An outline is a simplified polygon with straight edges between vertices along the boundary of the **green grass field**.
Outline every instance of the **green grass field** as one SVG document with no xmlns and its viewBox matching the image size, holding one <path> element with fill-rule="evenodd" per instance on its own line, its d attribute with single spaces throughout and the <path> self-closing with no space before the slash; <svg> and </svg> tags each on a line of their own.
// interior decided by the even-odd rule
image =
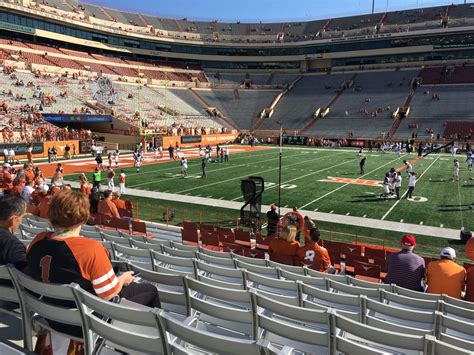
<svg viewBox="0 0 474 355">
<path fill-rule="evenodd" d="M 364 176 L 359 174 L 359 159 L 356 150 L 343 150 L 304 148 L 284 148 L 283 153 L 282 187 L 281 206 L 296 207 L 302 210 L 315 211 L 400 222 L 419 224 L 457 229 L 474 229 L 473 212 L 469 208 L 469 204 L 474 201 L 474 181 L 471 182 L 463 156 L 458 157 L 461 163 L 460 182 L 452 182 L 452 156 L 445 154 L 433 154 L 424 159 L 416 161 L 413 165 L 414 170 L 420 175 L 414 194 L 417 198 L 412 201 L 379 198 L 382 187 L 320 181 L 331 178 L 359 179 L 381 181 L 388 169 L 401 167 L 403 159 L 410 161 L 416 158 L 415 154 L 404 154 L 398 159 L 394 153 L 367 153 L 368 157 Z M 186 203 L 186 196 L 206 197 L 230 201 L 242 201 L 240 189 L 240 180 L 251 175 L 264 177 L 266 185 L 263 200 L 264 205 L 278 202 L 278 149 L 272 149 L 241 153 L 231 155 L 230 162 L 221 164 L 208 164 L 207 179 L 200 179 L 201 169 L 199 160 L 189 160 L 189 178 L 182 179 L 178 162 L 170 162 L 143 166 L 141 173 L 136 173 L 133 168 L 127 169 L 127 188 L 173 193 L 183 195 L 179 202 Z M 403 182 L 402 193 L 406 192 L 408 183 L 407 174 L 403 170 Z M 76 179 L 78 176 L 68 176 L 68 180 Z"/>
</svg>

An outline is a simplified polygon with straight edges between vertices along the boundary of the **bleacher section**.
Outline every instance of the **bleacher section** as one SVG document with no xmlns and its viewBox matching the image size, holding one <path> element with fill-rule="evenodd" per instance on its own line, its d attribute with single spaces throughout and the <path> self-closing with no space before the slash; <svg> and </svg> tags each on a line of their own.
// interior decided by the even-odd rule
<svg viewBox="0 0 474 355">
<path fill-rule="evenodd" d="M 200 96 L 204 98 L 209 105 L 219 108 L 225 116 L 233 121 L 237 127 L 244 129 L 250 128 L 257 120 L 261 112 L 264 108 L 269 106 L 275 97 L 280 92 L 273 90 L 238 90 L 238 97 L 234 90 L 197 90 Z"/>
<path fill-rule="evenodd" d="M 265 259 L 246 257 L 237 253 L 215 252 L 203 246 L 183 245 L 176 240 L 176 229 L 156 225 L 146 234 L 131 235 L 116 230 L 84 225 L 81 235 L 101 241 L 110 252 L 113 260 L 140 274 L 142 281 L 154 284 L 160 296 L 162 310 L 151 313 L 151 309 L 131 303 L 119 304 L 100 302 L 91 295 L 76 289 L 61 287 L 32 281 L 13 269 L 0 268 L 0 280 L 14 280 L 14 289 L 3 285 L 0 299 L 16 303 L 26 289 L 38 294 L 79 300 L 77 309 L 65 313 L 51 305 L 43 309 L 44 301 L 28 303 L 20 301 L 20 307 L 30 307 L 37 314 L 34 324 L 41 329 L 40 318 L 49 316 L 45 309 L 54 312 L 57 320 L 68 323 L 102 314 L 114 320 L 111 327 L 105 322 L 79 322 L 88 330 L 106 339 L 106 347 L 128 352 L 144 350 L 143 342 L 157 350 L 168 345 L 182 349 L 204 352 L 262 354 L 271 350 L 273 354 L 303 353 L 320 354 L 369 354 L 392 353 L 415 354 L 468 354 L 474 351 L 474 335 L 472 329 L 474 306 L 470 303 L 443 295 L 428 294 L 407 290 L 397 286 L 371 282 L 344 275 L 330 275 L 304 267 L 288 266 Z M 48 221 L 26 217 L 17 236 L 27 245 L 34 235 L 48 227 Z M 178 337 L 160 337 L 166 331 Z M 27 334 L 26 343 L 31 347 L 32 341 Z M 31 329 L 29 319 L 25 319 L 27 329 Z"/>
<path fill-rule="evenodd" d="M 284 129 L 302 129 L 306 123 L 310 121 L 318 108 L 326 106 L 337 93 L 342 86 L 343 82 L 352 76 L 348 74 L 341 74 L 329 75 L 324 74 L 316 75 L 306 76 L 299 80 L 296 84 L 281 100 L 277 106 L 271 119 L 266 119 L 260 127 L 260 129 L 275 129 L 277 128 L 274 122 L 278 121 L 283 123 Z"/>
<path fill-rule="evenodd" d="M 469 103 L 474 101 L 474 91 L 472 85 L 462 85 L 448 86 L 438 85 L 434 86 L 428 85 L 422 85 L 418 90 L 411 103 L 411 112 L 408 119 L 403 120 L 397 132 L 396 136 L 402 138 L 411 137 L 412 133 L 416 133 L 419 138 L 431 136 L 426 130 L 432 129 L 435 135 L 439 133 L 442 134 L 444 130 L 444 123 L 447 121 L 457 121 L 469 119 L 474 119 L 474 113 Z M 431 96 L 436 93 L 440 95 L 440 100 L 434 100 Z M 417 128 L 410 128 L 411 125 L 417 125 Z"/>
</svg>

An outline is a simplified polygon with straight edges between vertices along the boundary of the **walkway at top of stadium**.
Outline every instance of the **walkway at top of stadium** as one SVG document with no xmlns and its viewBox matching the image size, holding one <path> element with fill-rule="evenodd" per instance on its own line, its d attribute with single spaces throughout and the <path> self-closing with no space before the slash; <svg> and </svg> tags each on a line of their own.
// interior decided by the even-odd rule
<svg viewBox="0 0 474 355">
<path fill-rule="evenodd" d="M 429 236 L 439 238 L 455 240 L 460 240 L 460 231 L 456 229 L 445 228 L 423 225 L 405 223 L 367 218 L 303 210 L 299 210 L 300 213 L 314 220 L 338 224 L 342 224 L 390 231 L 395 232 L 406 233 Z M 236 210 L 240 210 L 242 206 L 242 202 L 234 202 L 225 200 L 177 194 L 129 188 L 127 187 L 126 194 L 138 197 L 143 197 L 153 199 L 183 202 L 199 205 L 216 207 Z M 79 188 L 80 184 L 76 181 L 64 181 L 69 184 L 74 188 Z M 293 210 L 289 208 L 281 208 L 282 215 Z M 262 205 L 262 211 L 270 210 L 270 205 Z M 185 201 L 182 200 L 185 196 Z"/>
</svg>

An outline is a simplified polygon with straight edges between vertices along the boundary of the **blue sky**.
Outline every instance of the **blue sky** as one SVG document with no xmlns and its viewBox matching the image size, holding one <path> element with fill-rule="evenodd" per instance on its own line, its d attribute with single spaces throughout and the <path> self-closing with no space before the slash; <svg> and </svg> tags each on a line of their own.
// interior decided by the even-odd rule
<svg viewBox="0 0 474 355">
<path fill-rule="evenodd" d="M 132 12 L 136 12 L 163 17 L 187 18 L 198 20 L 208 20 L 253 22 L 292 21 L 338 17 L 371 12 L 372 0 L 134 0 L 84 0 L 83 2 Z M 464 0 L 376 0 L 376 12 L 383 12 L 387 10 L 395 10 L 420 7 L 425 7 L 455 3 L 463 3 Z"/>
</svg>

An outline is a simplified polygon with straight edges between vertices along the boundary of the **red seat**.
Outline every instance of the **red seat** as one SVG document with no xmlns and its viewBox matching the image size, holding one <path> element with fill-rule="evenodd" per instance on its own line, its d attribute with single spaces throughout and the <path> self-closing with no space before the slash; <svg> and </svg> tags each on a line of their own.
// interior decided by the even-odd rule
<svg viewBox="0 0 474 355">
<path fill-rule="evenodd" d="M 356 245 L 343 243 L 341 247 L 341 253 L 347 257 L 347 255 L 355 255 L 360 256 L 362 253 L 362 248 L 360 245 Z"/>
<path fill-rule="evenodd" d="M 193 230 L 183 229 L 181 231 L 182 239 L 182 243 L 185 244 L 193 244 L 198 245 L 199 243 L 199 238 L 197 230 Z"/>
<path fill-rule="evenodd" d="M 235 241 L 236 243 L 241 245 L 250 246 L 251 244 L 251 236 L 250 232 L 241 230 L 242 229 L 236 229 L 234 232 L 235 237 Z"/>
<path fill-rule="evenodd" d="M 369 278 L 373 278 L 379 280 L 380 278 L 380 274 L 381 270 L 380 266 L 375 264 L 371 264 L 359 261 L 356 261 L 354 267 L 354 272 L 356 276 L 360 276 Z"/>
<path fill-rule="evenodd" d="M 219 242 L 219 236 L 217 232 L 210 232 L 202 231 L 201 229 L 201 238 L 202 246 L 207 249 L 217 250 L 220 251 L 221 249 Z"/>
<path fill-rule="evenodd" d="M 201 232 L 213 232 L 215 231 L 215 227 L 212 225 L 205 224 L 201 224 L 199 228 Z"/>
<path fill-rule="evenodd" d="M 265 236 L 265 237 L 258 234 L 256 236 L 256 248 L 264 250 L 268 250 L 271 240 L 276 237 L 269 236 Z"/>
<path fill-rule="evenodd" d="M 464 262 L 463 267 L 467 270 L 472 267 L 474 267 L 474 264 L 470 263 Z"/>
<path fill-rule="evenodd" d="M 342 248 L 342 245 L 345 243 L 336 242 L 327 240 L 323 240 L 323 246 L 328 250 L 332 250 L 340 253 Z"/>
<path fill-rule="evenodd" d="M 243 248 L 243 256 L 249 257 L 251 258 L 264 259 L 265 257 L 265 253 L 263 250 L 255 249 Z"/>
<path fill-rule="evenodd" d="M 336 251 L 328 249 L 328 253 L 331 261 L 331 264 L 336 268 L 338 268 L 339 265 L 340 267 L 341 261 L 340 253 Z"/>
<path fill-rule="evenodd" d="M 362 262 L 368 263 L 368 259 L 367 257 L 354 254 L 346 254 L 345 257 L 345 265 L 350 267 L 354 267 L 357 261 Z"/>
<path fill-rule="evenodd" d="M 100 214 L 91 214 L 88 221 L 87 222 L 88 225 L 101 225 L 102 223 L 102 219 Z"/>
<path fill-rule="evenodd" d="M 126 217 L 133 218 L 133 214 L 131 210 L 119 208 L 117 208 L 118 211 L 120 216 L 122 217 Z"/>
<path fill-rule="evenodd" d="M 115 225 L 115 219 L 116 218 L 103 215 L 99 215 L 101 216 L 101 225 L 109 229 L 113 229 L 115 230 L 117 229 Z"/>
<path fill-rule="evenodd" d="M 367 247 L 365 247 L 365 250 L 364 255 L 370 259 L 374 260 L 375 259 L 384 259 L 386 258 L 386 254 L 385 249 L 379 249 Z"/>
<path fill-rule="evenodd" d="M 222 251 L 225 252 L 231 252 L 238 255 L 243 255 L 244 251 L 244 247 L 240 245 L 231 243 L 227 243 L 223 242 L 222 245 Z"/>
<path fill-rule="evenodd" d="M 120 229 L 128 232 L 129 234 L 130 230 L 130 224 L 128 219 L 126 219 L 114 218 L 114 222 L 113 222 L 116 228 L 116 229 Z"/>
<path fill-rule="evenodd" d="M 196 231 L 198 230 L 197 225 L 196 223 L 189 221 L 183 221 L 183 229 L 190 230 L 196 230 Z"/>
<path fill-rule="evenodd" d="M 270 260 L 281 264 L 289 265 L 294 266 L 295 264 L 295 257 L 293 256 L 277 255 L 279 254 L 270 253 L 269 256 L 270 256 Z"/>
<path fill-rule="evenodd" d="M 380 266 L 380 268 L 381 272 L 385 273 L 387 272 L 387 268 L 386 259 L 384 258 L 374 258 L 373 260 L 373 264 L 376 265 Z"/>
<path fill-rule="evenodd" d="M 235 244 L 235 236 L 234 232 L 230 229 L 226 228 L 217 228 L 217 230 L 219 237 L 219 241 L 222 243 L 228 243 Z"/>
<path fill-rule="evenodd" d="M 142 234 L 146 234 L 147 232 L 146 227 L 146 223 L 144 222 L 132 220 L 131 222 L 132 226 L 132 231 L 133 233 Z"/>
</svg>

